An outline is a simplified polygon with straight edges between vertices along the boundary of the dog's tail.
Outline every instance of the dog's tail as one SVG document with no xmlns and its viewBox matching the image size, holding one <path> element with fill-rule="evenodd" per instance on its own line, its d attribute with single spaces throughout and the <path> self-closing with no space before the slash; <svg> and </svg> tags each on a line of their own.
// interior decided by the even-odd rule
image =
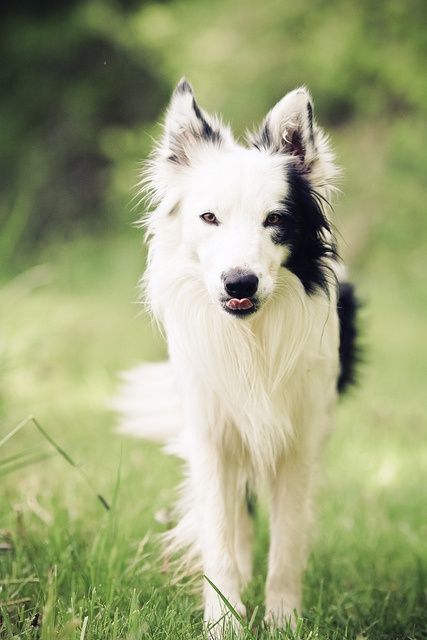
<svg viewBox="0 0 427 640">
<path fill-rule="evenodd" d="M 124 434 L 153 441 L 162 444 L 169 444 L 177 440 L 183 426 L 182 410 L 177 386 L 170 362 L 144 364 L 121 374 L 121 383 L 117 395 L 110 404 L 111 408 L 119 414 L 118 432 Z"/>
<path fill-rule="evenodd" d="M 337 309 L 339 321 L 339 332 L 340 340 L 339 349 L 340 371 L 337 382 L 337 389 L 340 394 L 344 393 L 350 386 L 357 383 L 358 375 L 358 367 L 362 360 L 362 353 L 358 325 L 359 325 L 358 318 L 361 305 L 355 290 L 354 285 L 349 282 L 346 268 L 342 263 L 338 263 L 335 268 L 338 286 L 337 297 Z"/>
</svg>

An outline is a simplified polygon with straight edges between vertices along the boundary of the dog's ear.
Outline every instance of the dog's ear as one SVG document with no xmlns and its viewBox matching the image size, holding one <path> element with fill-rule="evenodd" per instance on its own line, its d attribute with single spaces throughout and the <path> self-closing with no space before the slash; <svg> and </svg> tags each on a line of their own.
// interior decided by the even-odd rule
<svg viewBox="0 0 427 640">
<path fill-rule="evenodd" d="M 197 103 L 191 86 L 186 79 L 181 79 L 174 91 L 166 114 L 164 138 L 162 144 L 163 158 L 170 163 L 177 165 L 190 165 L 193 150 L 202 144 L 212 144 L 220 147 L 232 142 L 231 131 L 214 116 L 209 115 L 201 109 Z"/>
<path fill-rule="evenodd" d="M 319 142 L 321 142 L 322 134 L 314 122 L 313 113 L 313 105 L 311 97 L 308 91 L 304 86 L 285 95 L 273 108 L 267 115 L 257 133 L 249 135 L 249 140 L 253 147 L 275 153 L 282 153 L 290 156 L 296 168 L 305 173 L 309 173 L 319 156 Z"/>
<path fill-rule="evenodd" d="M 209 115 L 201 109 L 197 103 L 191 86 L 186 79 L 181 79 L 174 91 L 166 115 L 163 135 L 145 166 L 140 183 L 140 192 L 142 196 L 147 198 L 151 205 L 158 204 L 165 199 L 170 210 L 174 209 L 179 198 L 180 177 L 185 169 L 191 166 L 194 156 L 205 147 L 228 147 L 234 144 L 230 129 L 221 122 L 217 117 Z"/>
</svg>

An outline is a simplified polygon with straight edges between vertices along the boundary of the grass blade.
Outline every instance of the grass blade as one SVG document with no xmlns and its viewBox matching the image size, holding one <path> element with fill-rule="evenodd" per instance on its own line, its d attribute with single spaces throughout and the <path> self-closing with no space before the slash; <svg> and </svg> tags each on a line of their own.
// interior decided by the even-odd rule
<svg viewBox="0 0 427 640">
<path fill-rule="evenodd" d="M 17 433 L 27 424 L 33 420 L 33 416 L 29 416 L 23 420 L 5 436 L 0 441 L 0 447 L 1 447 L 8 441 Z"/>
<path fill-rule="evenodd" d="M 14 456 L 15 460 L 13 463 L 5 463 L 2 459 L 0 462 L 0 477 L 3 477 L 22 468 L 32 465 L 50 458 L 55 454 L 45 452 L 29 456 L 24 454 L 20 459 Z"/>
<path fill-rule="evenodd" d="M 255 621 L 259 608 L 258 604 L 254 609 L 252 615 L 248 624 L 248 630 L 250 630 L 251 631 Z"/>
<path fill-rule="evenodd" d="M 106 510 L 109 511 L 110 507 L 107 501 L 102 495 L 98 493 L 87 475 L 83 470 L 69 455 L 61 446 L 57 444 L 41 425 L 35 417 L 31 415 L 31 420 L 39 431 L 44 437 L 56 450 L 77 472 L 82 478 Z"/>
<path fill-rule="evenodd" d="M 41 434 L 48 442 L 75 470 L 81 477 L 100 502 L 104 508 L 108 511 L 110 510 L 110 505 L 102 495 L 97 492 L 90 479 L 84 471 L 58 443 L 52 438 L 35 417 L 31 415 L 23 420 L 0 440 L 0 448 L 28 424 L 32 423 Z M 7 462 L 10 462 L 13 458 L 18 459 L 22 456 L 19 455 L 0 461 L 0 476 L 4 475 L 10 471 L 15 470 L 23 466 L 27 463 L 35 462 L 42 459 L 41 457 L 24 461 L 25 454 L 23 454 L 20 462 L 15 465 L 7 467 Z M 48 453 L 45 457 L 49 457 Z M 3 470 L 1 468 L 3 462 Z"/>
<path fill-rule="evenodd" d="M 85 638 L 86 630 L 88 622 L 88 616 L 85 616 L 82 627 L 80 636 L 80 640 L 84 640 Z"/>
</svg>

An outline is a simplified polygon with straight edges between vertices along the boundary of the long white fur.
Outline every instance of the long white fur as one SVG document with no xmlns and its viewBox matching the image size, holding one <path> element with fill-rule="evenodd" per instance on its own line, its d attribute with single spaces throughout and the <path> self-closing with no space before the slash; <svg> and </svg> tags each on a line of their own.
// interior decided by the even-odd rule
<svg viewBox="0 0 427 640">
<path fill-rule="evenodd" d="M 330 285 L 329 297 L 323 291 L 309 297 L 297 277 L 281 266 L 288 249 L 275 245 L 262 222 L 268 212 L 276 208 L 286 189 L 284 166 L 295 160 L 267 150 L 247 149 L 234 141 L 229 129 L 202 111 L 204 119 L 221 134 L 221 142 L 206 141 L 200 134 L 200 121 L 194 113 L 192 90 L 176 91 L 166 117 L 165 134 L 150 163 L 145 182 L 153 207 L 148 215 L 149 253 L 144 285 L 148 305 L 165 331 L 171 362 L 143 367 L 131 373 L 117 407 L 125 415 L 121 431 L 173 444 L 172 450 L 186 459 L 187 473 L 177 508 L 178 524 L 164 536 L 169 554 L 180 552 L 186 570 L 201 570 L 243 615 L 241 589 L 251 576 L 251 524 L 245 508 L 246 486 L 266 485 L 270 498 L 270 548 L 266 594 L 266 618 L 281 626 L 301 606 L 301 579 L 307 555 L 312 487 L 321 442 L 332 425 L 336 398 L 339 335 L 334 284 Z M 329 198 L 336 169 L 326 136 L 315 124 L 313 142 L 307 134 L 307 91 L 303 88 L 286 95 L 267 116 L 275 142 L 285 141 L 290 129 L 299 127 L 306 147 L 305 172 L 318 192 Z M 254 315 L 242 320 L 226 314 L 218 301 L 223 291 L 222 272 L 234 267 L 249 268 L 258 275 L 261 307 Z M 224 613 L 223 603 L 206 581 L 204 585 L 205 621 L 217 621 Z M 206 225 L 198 216 L 212 210 L 221 220 L 221 226 Z M 166 159 L 173 153 L 179 156 L 177 163 Z"/>
</svg>

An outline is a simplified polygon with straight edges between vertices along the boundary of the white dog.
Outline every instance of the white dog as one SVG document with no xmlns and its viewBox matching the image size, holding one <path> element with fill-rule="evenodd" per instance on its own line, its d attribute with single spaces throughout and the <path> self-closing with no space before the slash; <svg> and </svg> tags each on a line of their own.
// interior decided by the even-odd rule
<svg viewBox="0 0 427 640">
<path fill-rule="evenodd" d="M 148 265 L 143 282 L 149 306 L 165 331 L 171 363 L 146 365 L 128 374 L 124 391 L 116 406 L 123 412 L 122 430 L 168 443 L 186 460 L 187 473 L 178 507 L 178 523 L 166 536 L 169 552 L 179 552 L 188 570 L 200 569 L 243 617 L 246 611 L 240 595 L 252 572 L 251 523 L 246 504 L 247 490 L 255 491 L 262 483 L 270 497 L 270 545 L 266 591 L 266 620 L 283 626 L 301 607 L 301 579 L 307 556 L 312 487 L 320 447 L 333 422 L 337 395 L 353 378 L 356 303 L 351 285 L 338 282 L 337 255 L 328 206 L 337 172 L 327 138 L 314 121 L 311 97 L 305 87 L 290 92 L 269 112 L 258 133 L 249 136 L 247 147 L 235 141 L 229 128 L 199 108 L 188 81 L 182 80 L 175 90 L 166 117 L 163 139 L 151 158 L 144 184 L 152 205 L 146 221 L 149 241 Z M 218 621 L 227 609 L 208 581 L 204 581 L 204 621 Z"/>
</svg>

